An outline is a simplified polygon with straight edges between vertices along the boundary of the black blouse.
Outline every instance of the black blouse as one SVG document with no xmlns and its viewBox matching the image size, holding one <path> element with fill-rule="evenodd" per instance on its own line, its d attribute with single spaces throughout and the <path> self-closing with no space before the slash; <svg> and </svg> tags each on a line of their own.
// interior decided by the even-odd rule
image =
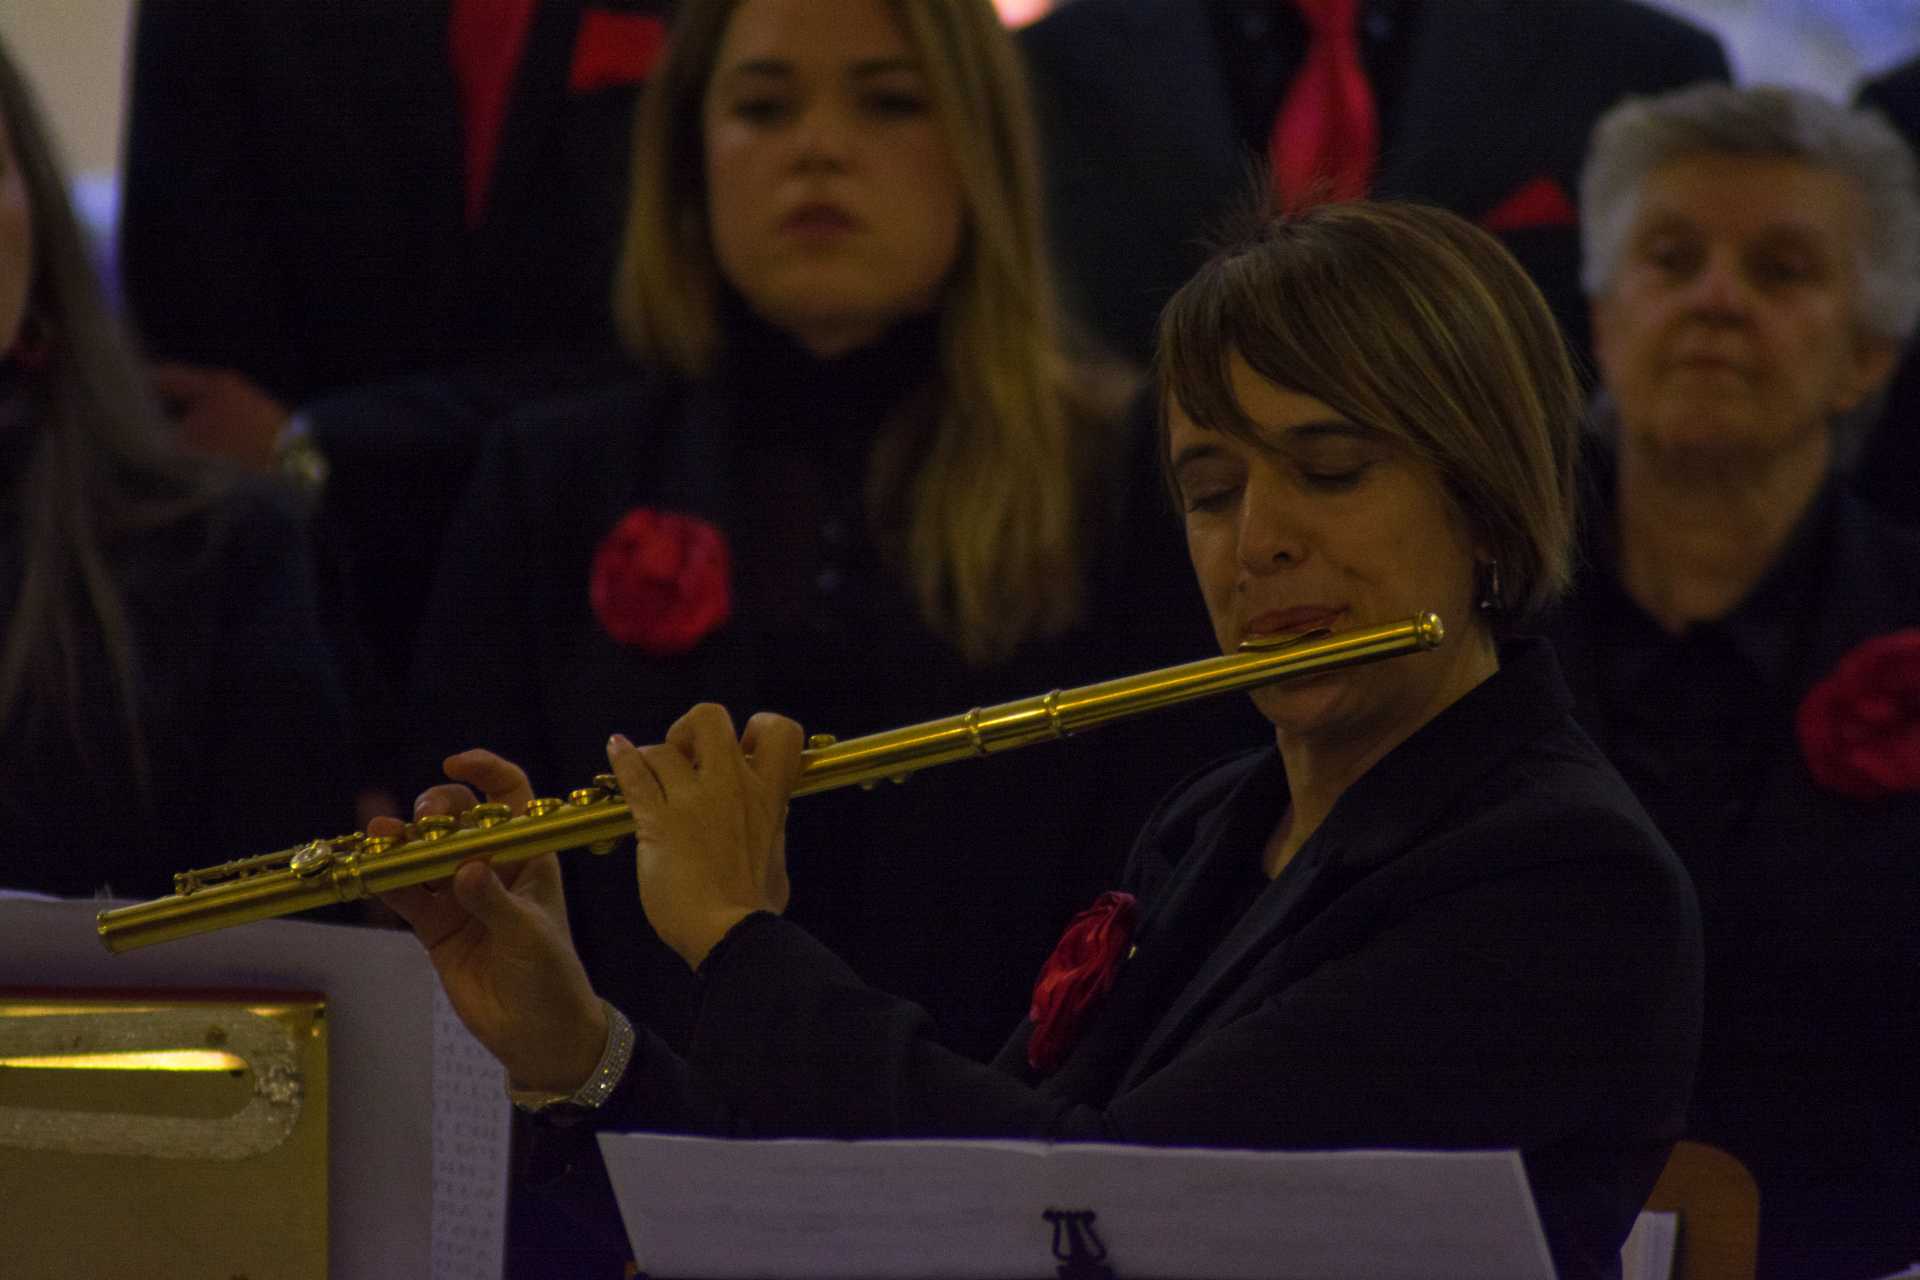
<svg viewBox="0 0 1920 1280">
<path fill-rule="evenodd" d="M 654 379 L 552 406 L 506 425 L 489 444 L 450 538 L 415 673 L 415 786 L 432 781 L 446 752 L 484 744 L 527 766 L 538 792 L 561 795 L 604 769 L 608 733 L 655 741 L 696 701 L 721 701 L 737 718 L 773 709 L 843 739 L 1217 652 L 1142 432 L 1091 444 L 1121 460 L 1119 483 L 1090 489 L 1098 530 L 1088 557 L 1088 607 L 1082 625 L 987 664 L 972 664 L 924 624 L 863 503 L 867 449 L 881 427 L 936 375 L 932 325 L 908 323 L 871 348 L 819 362 L 772 333 L 756 332 L 709 382 Z M 809 795 L 792 806 L 787 847 L 795 895 L 790 911 L 874 981 L 928 1006 L 951 1044 L 979 1057 L 994 1051 L 1066 918 L 1111 884 L 1126 843 L 1160 794 L 1201 759 L 1260 738 L 1263 727 L 1241 698 L 1109 727 L 1080 740 L 931 771 L 904 784 Z M 594 551 L 626 511 L 643 506 L 694 514 L 721 528 L 734 549 L 733 617 L 685 655 L 662 657 L 613 641 L 591 613 L 587 588 Z M 694 994 L 687 968 L 652 938 L 637 901 L 630 857 L 565 859 L 574 932 L 597 985 L 669 1031 L 691 1025 Z"/>
</svg>

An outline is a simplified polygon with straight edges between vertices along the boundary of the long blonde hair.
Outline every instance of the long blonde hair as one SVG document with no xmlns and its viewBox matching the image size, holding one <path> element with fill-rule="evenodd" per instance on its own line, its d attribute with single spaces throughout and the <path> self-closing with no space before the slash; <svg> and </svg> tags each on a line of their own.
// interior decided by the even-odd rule
<svg viewBox="0 0 1920 1280">
<path fill-rule="evenodd" d="M 928 412 L 933 429 L 909 447 L 876 447 L 868 503 L 902 513 L 901 562 L 924 621 L 974 663 L 993 661 L 1033 638 L 1058 634 L 1078 619 L 1084 606 L 1089 476 L 1110 462 L 1100 428 L 1116 423 L 1128 380 L 1112 368 L 1068 355 L 1041 214 L 1043 195 L 1028 91 L 1017 51 L 988 0 L 887 0 L 921 62 L 965 199 L 968 235 L 941 304 L 939 381 Z M 719 49 L 739 0 L 694 0 L 681 6 L 668 54 L 644 97 L 635 137 L 633 186 L 613 306 L 625 343 L 642 360 L 695 378 L 713 373 L 724 341 L 720 316 L 724 286 L 709 238 L 702 143 L 702 105 Z"/>
<path fill-rule="evenodd" d="M 104 304 L 49 136 L 28 85 L 0 45 L 0 106 L 27 195 L 34 249 L 25 320 L 47 351 L 43 368 L 14 372 L 4 403 L 5 430 L 22 434 L 8 454 L 19 461 L 16 473 L 0 476 L 0 494 L 18 531 L 19 573 L 0 646 L 0 733 L 16 733 L 32 714 L 61 713 L 83 757 L 99 745 L 84 741 L 79 708 L 89 692 L 81 672 L 94 635 L 104 650 L 136 778 L 148 779 L 134 671 L 134 635 L 110 558 L 119 540 L 173 524 L 207 506 L 223 486 L 219 473 L 180 452 L 170 436 L 126 333 Z"/>
</svg>

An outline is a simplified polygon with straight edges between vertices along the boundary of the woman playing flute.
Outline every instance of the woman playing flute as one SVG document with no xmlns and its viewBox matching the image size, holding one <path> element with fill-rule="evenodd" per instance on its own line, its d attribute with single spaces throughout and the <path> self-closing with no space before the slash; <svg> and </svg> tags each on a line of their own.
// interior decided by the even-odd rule
<svg viewBox="0 0 1920 1280">
<path fill-rule="evenodd" d="M 1166 458 L 1197 580 L 1224 650 L 1252 637 L 1381 623 L 1433 606 L 1451 630 L 1438 651 L 1259 689 L 1252 700 L 1274 729 L 1271 744 L 1204 764 L 1166 798 L 1137 840 L 1103 919 L 1078 926 L 1097 939 L 1132 924 L 1126 948 L 1063 1009 L 1054 995 L 1075 976 L 1051 966 L 1031 1012 L 991 1064 L 943 1049 L 921 1011 L 868 985 L 786 919 L 782 827 L 802 739 L 795 722 L 762 712 L 736 731 L 720 706 L 694 707 L 657 746 L 611 741 L 607 752 L 636 821 L 638 906 L 700 980 L 700 1012 L 685 1056 L 599 1001 L 573 954 L 555 860 L 462 867 L 446 893 L 412 888 L 389 897 L 421 938 L 459 1014 L 523 1089 L 546 1093 L 550 1129 L 564 1140 L 604 1127 L 753 1135 L 1011 1137 L 1255 1148 L 1519 1148 L 1563 1276 L 1617 1275 L 1617 1251 L 1679 1131 L 1698 1042 L 1701 958 L 1693 892 L 1672 853 L 1617 775 L 1575 723 L 1550 649 L 1514 633 L 1568 578 L 1577 394 L 1560 338 L 1537 292 L 1503 249 L 1457 217 L 1420 206 L 1336 205 L 1255 227 L 1212 260 L 1171 302 L 1160 324 L 1158 371 Z M 516 765 L 479 751 L 455 759 L 454 773 L 511 806 L 532 794 Z M 422 813 L 469 804 L 464 786 L 423 795 Z"/>
</svg>

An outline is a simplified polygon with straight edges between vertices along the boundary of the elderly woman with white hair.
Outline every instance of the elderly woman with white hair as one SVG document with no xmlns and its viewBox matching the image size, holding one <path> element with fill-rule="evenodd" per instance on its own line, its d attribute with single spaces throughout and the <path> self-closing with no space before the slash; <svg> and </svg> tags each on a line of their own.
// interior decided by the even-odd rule
<svg viewBox="0 0 1920 1280">
<path fill-rule="evenodd" d="M 1880 118 L 1786 89 L 1705 86 L 1623 103 L 1598 124 L 1583 181 L 1584 268 L 1602 384 L 1617 410 L 1617 438 L 1592 448 L 1585 576 L 1554 628 L 1584 720 L 1693 873 L 1702 901 L 1708 964 L 1705 1038 L 1689 1132 L 1731 1150 L 1755 1173 L 1762 1194 L 1761 1276 L 1876 1276 L 1920 1257 L 1920 934 L 1911 921 L 1920 875 L 1920 542 L 1864 507 L 1835 473 L 1836 422 L 1882 386 L 1920 311 L 1920 204 L 1910 153 Z"/>
</svg>

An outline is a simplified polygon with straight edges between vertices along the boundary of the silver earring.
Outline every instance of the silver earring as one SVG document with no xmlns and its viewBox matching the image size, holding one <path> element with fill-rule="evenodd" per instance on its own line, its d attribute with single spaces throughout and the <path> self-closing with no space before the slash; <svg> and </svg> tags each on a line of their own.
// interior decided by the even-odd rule
<svg viewBox="0 0 1920 1280">
<path fill-rule="evenodd" d="M 1501 612 L 1504 606 L 1500 575 L 1499 562 L 1490 560 L 1482 563 L 1483 575 L 1482 588 L 1478 602 L 1478 608 L 1485 613 L 1494 614 Z"/>
</svg>

